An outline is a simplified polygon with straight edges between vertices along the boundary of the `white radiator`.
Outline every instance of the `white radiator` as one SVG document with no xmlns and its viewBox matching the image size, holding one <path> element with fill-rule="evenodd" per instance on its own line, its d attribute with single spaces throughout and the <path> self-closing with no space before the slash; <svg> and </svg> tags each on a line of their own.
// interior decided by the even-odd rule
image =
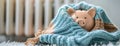
<svg viewBox="0 0 120 46">
<path fill-rule="evenodd" d="M 40 28 L 44 28 L 43 29 L 47 27 L 49 23 L 55 15 L 57 12 L 59 7 L 65 4 L 74 3 L 79 2 L 79 0 L 0 0 L 0 34 L 10 35 L 23 36 L 28 36 L 26 37 L 31 36 L 33 36 L 34 33 L 38 31 L 37 30 Z"/>
</svg>

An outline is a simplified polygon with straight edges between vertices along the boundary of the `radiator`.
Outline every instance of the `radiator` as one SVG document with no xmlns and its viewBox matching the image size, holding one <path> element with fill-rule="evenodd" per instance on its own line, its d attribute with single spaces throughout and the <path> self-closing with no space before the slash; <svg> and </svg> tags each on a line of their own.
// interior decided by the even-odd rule
<svg viewBox="0 0 120 46">
<path fill-rule="evenodd" d="M 11 36 L 11 35 L 20 36 L 24 36 L 26 37 L 33 36 L 35 32 L 37 32 L 39 28 L 42 28 L 43 29 L 47 27 L 49 23 L 56 14 L 58 10 L 59 7 L 63 5 L 71 3 L 76 3 L 81 1 L 79 0 L 68 0 L 70 1 L 66 0 L 0 0 L 0 34 Z"/>
</svg>

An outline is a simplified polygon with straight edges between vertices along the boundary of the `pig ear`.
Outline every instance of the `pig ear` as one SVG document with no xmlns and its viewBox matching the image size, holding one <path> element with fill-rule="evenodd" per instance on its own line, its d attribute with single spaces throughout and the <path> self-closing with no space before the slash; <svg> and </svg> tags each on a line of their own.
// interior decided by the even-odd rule
<svg viewBox="0 0 120 46">
<path fill-rule="evenodd" d="M 68 8 L 67 10 L 68 14 L 70 14 L 72 17 L 72 14 L 76 11 L 72 8 Z"/>
<path fill-rule="evenodd" d="M 94 17 L 96 13 L 96 9 L 95 8 L 91 8 L 87 11 L 88 13 L 91 17 Z"/>
</svg>

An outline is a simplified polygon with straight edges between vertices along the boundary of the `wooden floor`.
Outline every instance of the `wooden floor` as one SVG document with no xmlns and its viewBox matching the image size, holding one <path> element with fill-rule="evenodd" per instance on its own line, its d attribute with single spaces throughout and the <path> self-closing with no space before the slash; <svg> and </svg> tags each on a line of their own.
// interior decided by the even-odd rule
<svg viewBox="0 0 120 46">
<path fill-rule="evenodd" d="M 28 37 L 21 36 L 17 37 L 19 36 L 12 36 L 0 35 L 0 42 L 7 41 L 12 41 L 21 42 L 25 42 Z"/>
</svg>

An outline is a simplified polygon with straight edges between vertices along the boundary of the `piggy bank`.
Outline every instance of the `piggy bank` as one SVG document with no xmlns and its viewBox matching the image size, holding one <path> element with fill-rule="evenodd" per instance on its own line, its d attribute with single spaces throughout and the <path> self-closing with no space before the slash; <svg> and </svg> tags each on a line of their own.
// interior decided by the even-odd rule
<svg viewBox="0 0 120 46">
<path fill-rule="evenodd" d="M 95 22 L 94 17 L 96 13 L 96 9 L 95 8 L 91 8 L 88 10 L 87 11 L 83 10 L 75 10 L 72 8 L 68 8 L 67 10 L 68 14 L 72 17 L 74 21 L 78 23 L 80 26 L 88 31 L 91 31 L 95 24 L 94 22 L 94 20 Z"/>
</svg>

